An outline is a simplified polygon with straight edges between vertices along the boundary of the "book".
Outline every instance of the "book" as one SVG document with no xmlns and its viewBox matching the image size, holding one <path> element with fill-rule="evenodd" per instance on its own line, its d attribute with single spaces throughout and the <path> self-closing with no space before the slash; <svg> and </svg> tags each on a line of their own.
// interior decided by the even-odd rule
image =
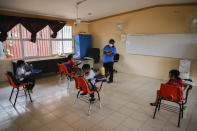
<svg viewBox="0 0 197 131">
<path fill-rule="evenodd" d="M 108 50 L 104 50 L 104 54 L 105 53 L 113 54 L 113 51 Z"/>
<path fill-rule="evenodd" d="M 183 82 L 189 85 L 194 86 L 195 86 L 195 83 L 190 81 L 184 80 L 183 81 Z"/>
</svg>

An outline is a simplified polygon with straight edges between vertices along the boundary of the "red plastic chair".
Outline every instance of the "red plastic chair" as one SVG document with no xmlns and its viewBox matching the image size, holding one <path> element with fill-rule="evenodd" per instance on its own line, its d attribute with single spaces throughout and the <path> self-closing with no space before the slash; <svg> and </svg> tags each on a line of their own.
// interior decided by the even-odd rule
<svg viewBox="0 0 197 131">
<path fill-rule="evenodd" d="M 159 96 L 166 100 L 174 102 L 181 102 L 183 101 L 182 96 L 183 95 L 181 87 L 169 85 L 167 84 L 161 84 L 161 87 L 159 92 Z"/>
<path fill-rule="evenodd" d="M 17 88 L 17 91 L 15 99 L 13 106 L 15 107 L 16 102 L 18 97 L 18 94 L 20 90 L 19 91 L 20 86 L 21 88 L 22 86 L 25 93 L 25 97 L 26 95 L 27 97 L 26 90 L 24 90 L 24 88 L 27 84 L 28 86 L 28 83 L 21 84 L 17 83 L 16 79 L 12 73 L 11 72 L 7 72 L 6 74 L 5 72 L 6 77 L 7 77 L 10 84 L 13 88 L 11 92 L 11 94 L 9 100 L 12 104 L 11 99 L 15 88 L 16 90 Z M 29 92 L 30 91 L 27 91 L 31 102 L 32 102 L 31 96 Z"/>
<path fill-rule="evenodd" d="M 78 77 L 74 77 L 75 83 L 75 88 L 78 90 L 80 90 L 78 79 Z"/>
<path fill-rule="evenodd" d="M 62 76 L 63 72 L 63 71 L 61 67 L 62 64 L 57 64 L 58 66 L 59 72 Z"/>
<path fill-rule="evenodd" d="M 153 117 L 154 120 L 157 110 L 159 111 L 160 109 L 162 99 L 163 100 L 164 100 L 177 103 L 179 106 L 179 112 L 178 125 L 179 128 L 180 124 L 180 118 L 183 118 L 183 106 L 184 106 L 182 94 L 183 94 L 182 91 L 181 87 L 171 85 L 167 84 L 161 84 L 161 86 L 158 96 L 159 94 L 159 99 L 157 104 L 155 108 L 155 111 Z M 162 103 L 163 106 L 164 104 L 164 109 L 172 111 L 175 111 L 172 109 L 176 109 L 177 107 L 172 106 L 165 104 Z"/>
<path fill-rule="evenodd" d="M 69 73 L 66 66 L 63 64 L 57 64 L 58 66 L 59 72 L 61 76 L 61 79 L 63 75 L 66 75 L 69 80 L 71 79 L 72 75 L 76 73 L 77 72 L 73 72 Z"/>
<path fill-rule="evenodd" d="M 89 103 L 88 115 L 90 115 L 91 111 L 91 105 L 94 103 L 92 102 L 88 99 L 84 99 L 79 96 L 80 92 L 84 92 L 90 95 L 91 94 L 95 92 L 97 92 L 98 96 L 99 104 L 100 109 L 101 107 L 100 95 L 99 92 L 100 88 L 96 87 L 96 90 L 94 91 L 92 91 L 89 89 L 87 81 L 83 78 L 79 77 L 74 77 L 75 82 L 75 86 L 78 91 L 77 96 L 75 100 L 74 104 L 76 103 L 77 99 L 79 99 L 88 103 Z"/>
</svg>

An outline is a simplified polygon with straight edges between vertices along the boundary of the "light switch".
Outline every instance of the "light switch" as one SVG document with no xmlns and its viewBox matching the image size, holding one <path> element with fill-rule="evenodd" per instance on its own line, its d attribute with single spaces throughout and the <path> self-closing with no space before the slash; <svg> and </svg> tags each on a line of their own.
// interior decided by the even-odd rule
<svg viewBox="0 0 197 131">
<path fill-rule="evenodd" d="M 124 41 L 126 40 L 126 34 L 121 34 L 121 40 Z"/>
</svg>

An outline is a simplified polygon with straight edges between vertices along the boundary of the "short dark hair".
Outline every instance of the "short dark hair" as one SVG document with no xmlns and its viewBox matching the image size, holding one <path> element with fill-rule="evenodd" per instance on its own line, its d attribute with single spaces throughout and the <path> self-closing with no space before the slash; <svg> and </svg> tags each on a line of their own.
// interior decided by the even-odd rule
<svg viewBox="0 0 197 131">
<path fill-rule="evenodd" d="M 169 74 L 171 75 L 169 76 L 173 76 L 177 79 L 180 79 L 179 74 L 180 76 L 180 72 L 178 70 L 174 69 L 173 69 L 171 70 L 170 70 Z"/>
<path fill-rule="evenodd" d="M 25 63 L 24 60 L 18 60 L 17 63 L 17 67 L 20 67 Z"/>
<path fill-rule="evenodd" d="M 110 43 L 115 43 L 115 40 L 114 39 L 110 39 L 109 42 Z"/>
<path fill-rule="evenodd" d="M 71 60 L 71 59 L 73 56 L 73 54 L 69 54 L 71 55 L 68 55 L 67 59 L 70 60 Z"/>
<path fill-rule="evenodd" d="M 76 73 L 77 76 L 84 76 L 84 73 L 82 69 L 80 68 L 79 68 Z"/>
<path fill-rule="evenodd" d="M 82 66 L 82 70 L 86 70 L 90 69 L 90 65 L 89 64 L 85 64 Z"/>
</svg>

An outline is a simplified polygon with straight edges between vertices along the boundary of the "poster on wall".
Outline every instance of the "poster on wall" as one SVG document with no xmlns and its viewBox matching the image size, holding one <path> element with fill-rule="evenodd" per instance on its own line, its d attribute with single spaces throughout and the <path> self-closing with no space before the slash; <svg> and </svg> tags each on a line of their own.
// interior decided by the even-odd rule
<svg viewBox="0 0 197 131">
<path fill-rule="evenodd" d="M 182 60 L 180 60 L 179 69 L 180 73 L 180 77 L 183 79 L 189 79 L 190 75 L 190 71 L 191 61 L 184 59 Z"/>
</svg>

